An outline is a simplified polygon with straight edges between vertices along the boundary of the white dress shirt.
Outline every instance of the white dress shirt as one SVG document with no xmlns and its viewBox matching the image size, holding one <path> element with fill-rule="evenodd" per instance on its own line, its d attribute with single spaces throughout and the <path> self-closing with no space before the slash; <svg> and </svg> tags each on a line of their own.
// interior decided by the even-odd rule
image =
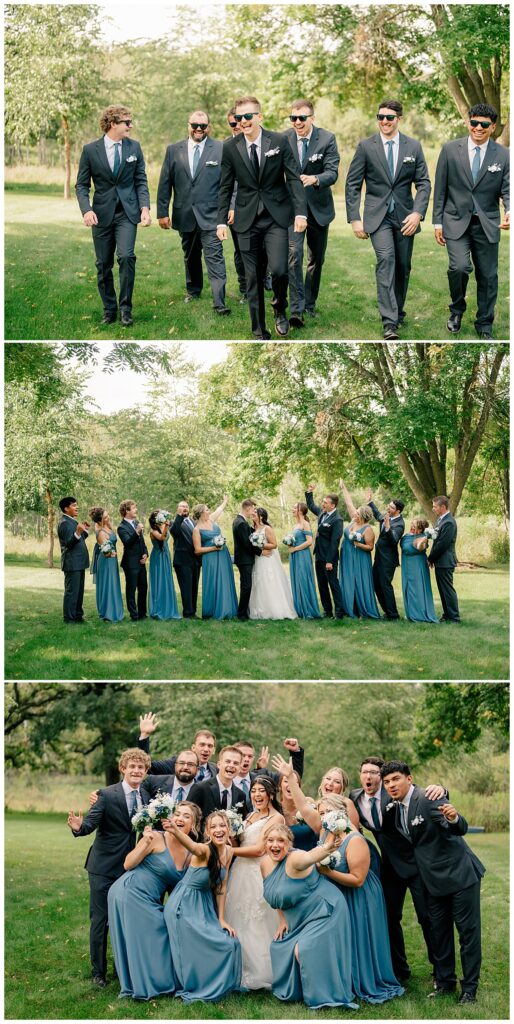
<svg viewBox="0 0 514 1024">
<path fill-rule="evenodd" d="M 380 137 L 384 148 L 385 157 L 387 162 L 388 151 L 389 151 L 388 143 L 393 142 L 392 149 L 393 157 L 394 175 L 396 175 L 399 153 L 399 145 L 400 137 L 398 132 L 393 138 L 386 139 L 381 133 Z"/>
<path fill-rule="evenodd" d="M 302 137 L 297 135 L 297 141 L 298 155 L 300 166 L 302 166 L 303 160 L 303 142 L 306 141 L 309 143 L 312 136 L 312 130 L 313 132 L 312 126 L 308 135 Z"/>
<path fill-rule="evenodd" d="M 178 801 L 178 790 L 182 787 L 183 793 L 181 800 L 187 800 L 190 791 L 194 783 L 194 779 L 188 783 L 181 783 L 175 776 L 174 780 L 172 793 L 171 795 L 173 800 Z"/>
<path fill-rule="evenodd" d="M 203 151 L 205 147 L 206 138 L 203 139 L 202 142 L 198 143 L 195 142 L 189 137 L 187 141 L 188 145 L 188 154 L 189 168 L 192 177 L 193 175 L 193 166 L 194 154 L 197 147 L 199 149 L 200 157 L 201 158 Z"/>
<path fill-rule="evenodd" d="M 76 523 L 78 521 L 73 517 L 72 517 L 65 513 L 62 514 L 73 521 L 72 522 Z M 78 539 L 80 539 L 81 535 L 76 531 L 75 530 L 74 536 Z M 88 532 L 87 531 L 83 531 L 82 536 L 86 537 L 88 536 Z"/>
<path fill-rule="evenodd" d="M 376 828 L 371 812 L 372 803 L 370 802 L 374 799 L 376 800 L 376 804 L 375 804 L 380 824 L 381 826 L 382 824 L 381 795 L 382 787 L 381 785 L 373 797 L 364 792 L 360 795 L 359 802 L 361 810 L 367 822 L 371 828 Z"/>
<path fill-rule="evenodd" d="M 135 789 L 128 784 L 124 779 L 122 782 L 122 786 L 125 796 L 129 817 L 132 813 L 132 804 L 134 791 L 137 795 L 137 810 L 141 809 L 143 805 L 139 787 Z"/>
<path fill-rule="evenodd" d="M 472 140 L 471 136 L 468 135 L 468 153 L 470 164 L 470 170 L 472 167 L 475 156 L 475 152 L 477 145 L 478 145 L 480 158 L 480 166 L 481 168 L 484 159 L 489 140 L 479 145 Z"/>
<path fill-rule="evenodd" d="M 223 792 L 227 791 L 227 809 L 231 809 L 232 803 L 231 784 L 227 787 L 222 783 L 218 775 L 216 778 L 220 794 L 220 798 L 222 796 Z"/>
<path fill-rule="evenodd" d="M 104 136 L 104 141 L 106 152 L 107 158 L 111 171 L 114 171 L 115 146 L 119 144 L 119 151 L 120 159 L 121 161 L 122 149 L 122 145 L 121 140 L 116 141 L 111 138 L 106 134 Z"/>
<path fill-rule="evenodd" d="M 261 166 L 262 134 L 262 128 L 257 137 L 253 142 L 249 140 L 247 136 L 244 137 L 245 142 L 247 149 L 247 153 L 250 160 L 252 163 L 252 157 L 251 153 L 250 146 L 255 145 L 257 146 L 257 153 L 259 164 Z"/>
</svg>

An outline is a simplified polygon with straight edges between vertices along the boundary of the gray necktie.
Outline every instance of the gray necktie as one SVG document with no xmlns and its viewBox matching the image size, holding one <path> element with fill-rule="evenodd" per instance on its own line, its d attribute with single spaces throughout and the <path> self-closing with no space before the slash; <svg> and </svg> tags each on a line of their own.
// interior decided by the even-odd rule
<svg viewBox="0 0 514 1024">
<path fill-rule="evenodd" d="M 197 172 L 200 159 L 200 146 L 196 145 L 193 157 L 193 166 L 192 177 L 194 178 Z"/>
<path fill-rule="evenodd" d="M 387 153 L 387 159 L 390 176 L 392 181 L 394 181 L 394 165 L 393 152 L 392 148 L 394 144 L 392 140 L 388 140 L 386 144 L 388 148 Z M 395 202 L 393 197 L 391 196 L 388 207 L 388 213 L 392 213 L 395 207 Z"/>
<path fill-rule="evenodd" d="M 400 817 L 402 830 L 405 836 L 410 839 L 410 834 L 408 826 L 408 811 L 404 804 L 400 802 Z"/>
<path fill-rule="evenodd" d="M 475 149 L 475 155 L 472 162 L 471 172 L 474 184 L 476 182 L 480 169 L 480 148 L 478 145 Z"/>
</svg>

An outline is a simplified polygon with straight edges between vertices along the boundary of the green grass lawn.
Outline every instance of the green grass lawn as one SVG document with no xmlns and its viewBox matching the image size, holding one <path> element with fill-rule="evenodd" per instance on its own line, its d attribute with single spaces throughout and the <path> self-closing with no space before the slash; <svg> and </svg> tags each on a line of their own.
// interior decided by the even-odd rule
<svg viewBox="0 0 514 1024">
<path fill-rule="evenodd" d="M 38 560 L 8 555 L 5 578 L 6 626 L 5 630 L 6 674 L 7 679 L 342 679 L 474 679 L 508 679 L 508 572 L 501 569 L 457 571 L 456 582 L 463 620 L 460 626 L 362 620 L 257 622 L 185 620 L 162 623 L 149 619 L 136 624 L 127 619 L 115 626 L 98 620 L 94 592 L 88 576 L 86 583 L 85 612 L 88 622 L 80 627 L 62 623 L 62 571 L 44 568 Z M 395 578 L 397 597 L 401 609 L 399 572 Z M 439 600 L 436 596 L 436 611 L 440 614 Z"/>
<path fill-rule="evenodd" d="M 83 226 L 76 200 L 64 201 L 59 194 L 58 186 L 12 182 L 5 187 L 5 339 L 135 339 L 172 340 L 205 339 L 234 340 L 251 338 L 247 305 L 240 306 L 231 239 L 224 246 L 228 274 L 227 303 L 232 309 L 231 317 L 218 318 L 212 311 L 212 302 L 206 274 L 202 299 L 192 307 L 184 305 L 185 286 L 182 253 L 178 232 L 163 232 L 156 223 L 138 231 L 136 282 L 134 296 L 134 327 L 127 329 L 118 325 L 102 326 L 91 232 Z M 356 241 L 344 215 L 342 195 L 336 195 L 337 218 L 331 226 L 319 300 L 320 318 L 309 322 L 306 330 L 291 330 L 291 340 L 380 339 L 383 335 L 375 298 L 375 259 L 370 241 Z M 452 338 L 445 329 L 448 312 L 447 253 L 435 244 L 429 213 L 424 230 L 416 237 L 407 309 L 408 323 L 403 333 L 405 340 Z M 500 287 L 494 333 L 499 340 L 509 338 L 508 301 L 508 237 L 502 236 L 500 248 Z M 459 339 L 476 339 L 473 324 L 476 290 L 472 279 L 469 294 L 470 303 Z M 268 328 L 274 323 L 270 308 Z"/>
<path fill-rule="evenodd" d="M 430 989 L 429 969 L 421 933 L 407 895 L 403 924 L 412 973 L 406 994 L 381 1006 L 362 1005 L 358 1011 L 324 1010 L 308 1011 L 303 1004 L 282 1004 L 267 993 L 233 996 L 216 1004 L 195 1003 L 193 1009 L 167 996 L 144 1003 L 117 999 L 118 985 L 113 980 L 104 991 L 93 990 L 89 979 L 88 932 L 88 882 L 83 866 L 90 840 L 74 840 L 65 823 L 65 816 L 8 814 L 6 820 L 5 1018 L 33 1019 L 192 1019 L 269 1019 L 417 1019 L 507 1019 L 509 1013 L 508 990 L 508 915 L 506 909 L 508 890 L 508 834 L 471 835 L 468 841 L 487 868 L 482 890 L 483 964 L 478 1003 L 458 1008 L 454 995 L 437 1001 L 425 999 Z"/>
</svg>

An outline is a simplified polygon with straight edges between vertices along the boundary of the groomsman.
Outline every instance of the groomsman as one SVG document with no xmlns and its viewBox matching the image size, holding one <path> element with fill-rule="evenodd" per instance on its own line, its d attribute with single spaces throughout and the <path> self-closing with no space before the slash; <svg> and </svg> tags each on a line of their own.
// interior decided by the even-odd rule
<svg viewBox="0 0 514 1024">
<path fill-rule="evenodd" d="M 384 786 L 395 805 L 396 828 L 405 838 L 409 844 L 421 877 L 428 892 L 427 900 L 432 932 L 435 970 L 435 990 L 429 996 L 436 997 L 455 991 L 457 982 L 455 966 L 454 924 L 459 934 L 462 974 L 460 1004 L 474 1003 L 479 980 L 481 959 L 480 914 L 480 880 L 486 870 L 461 837 L 469 830 L 466 820 L 445 797 L 434 802 L 427 799 L 423 791 L 413 784 L 409 766 L 402 761 L 392 760 L 382 766 L 381 773 Z"/>
<path fill-rule="evenodd" d="M 269 752 L 268 747 L 263 747 L 256 763 L 256 768 L 252 770 L 256 752 L 253 744 L 248 741 L 238 741 L 233 746 L 241 752 L 241 767 L 239 773 L 234 779 L 235 784 L 245 792 L 247 809 L 249 813 L 252 808 L 250 797 L 250 790 L 253 783 L 259 776 L 266 775 L 273 780 L 278 789 L 280 782 L 280 776 L 278 772 L 268 770 L 269 758 Z M 302 778 L 304 763 L 304 751 L 296 738 L 286 738 L 283 745 L 289 752 L 294 770 Z"/>
<path fill-rule="evenodd" d="M 466 306 L 466 288 L 474 265 L 477 288 L 478 309 L 475 321 L 475 328 L 479 338 L 490 339 L 498 290 L 498 259 L 500 231 L 510 229 L 509 150 L 492 139 L 497 121 L 497 113 L 493 106 L 480 103 L 470 108 L 467 122 L 468 136 L 450 141 L 443 146 L 437 164 L 434 192 L 433 219 L 436 240 L 439 245 L 446 246 L 449 260 L 448 278 L 451 301 L 447 328 L 452 333 L 458 333 Z M 501 221 L 499 203 L 501 197 L 505 213 Z"/>
<path fill-rule="evenodd" d="M 318 519 L 318 528 L 316 540 L 314 545 L 315 565 L 319 593 L 324 612 L 324 617 L 342 619 L 344 614 L 343 610 L 341 589 L 338 579 L 339 547 L 343 531 L 343 521 L 337 509 L 339 499 L 337 494 L 328 494 L 323 498 L 321 507 L 315 505 L 313 495 L 314 485 L 310 484 L 305 494 L 307 506 Z"/>
<path fill-rule="evenodd" d="M 331 187 L 337 181 L 340 158 L 334 134 L 314 125 L 314 108 L 310 100 L 300 99 L 293 102 L 289 118 L 293 127 L 285 132 L 296 159 L 307 202 L 307 232 L 296 232 L 293 227 L 289 226 L 289 266 L 290 326 L 304 327 L 304 312 L 315 318 L 317 314 L 315 308 L 320 286 L 321 273 L 327 245 L 329 225 L 335 217 L 335 210 Z M 305 236 L 307 243 L 307 254 L 308 260 L 304 285 L 303 272 L 303 253 Z"/>
<path fill-rule="evenodd" d="M 209 729 L 200 729 L 195 735 L 190 748 L 198 759 L 198 768 L 194 778 L 195 782 L 200 782 L 210 778 L 214 778 L 218 770 L 217 766 L 211 759 L 215 753 L 216 737 Z M 147 713 L 140 717 L 140 733 L 138 741 L 138 747 L 150 754 L 149 736 L 155 731 L 159 724 L 156 717 L 153 713 Z M 161 760 L 152 759 L 148 775 L 166 775 L 174 772 L 177 759 L 177 755 L 173 755 L 169 758 Z"/>
<path fill-rule="evenodd" d="M 377 115 L 378 133 L 360 142 L 350 165 L 346 181 L 346 204 L 348 220 L 357 238 L 364 239 L 370 237 L 376 256 L 376 277 L 378 306 L 382 320 L 385 340 L 399 339 L 398 330 L 406 318 L 404 307 L 409 283 L 414 236 L 419 230 L 427 209 L 431 190 L 431 184 L 421 144 L 399 132 L 399 123 L 403 114 L 402 104 L 395 100 L 384 100 L 379 106 Z M 363 221 L 360 216 L 361 190 L 364 182 L 366 189 Z M 417 191 L 414 199 L 412 193 L 413 185 Z"/>
<path fill-rule="evenodd" d="M 254 530 L 249 524 L 247 519 L 251 514 L 256 505 L 251 499 L 245 499 L 241 505 L 239 514 L 233 520 L 232 527 L 234 542 L 234 564 L 238 567 L 240 576 L 240 594 L 237 615 L 240 620 L 249 620 L 249 603 L 252 585 L 252 573 L 255 557 L 267 554 L 250 542 L 250 537 Z"/>
<path fill-rule="evenodd" d="M 189 800 L 199 806 L 202 812 L 202 825 L 209 814 L 216 809 L 235 810 L 244 818 L 247 813 L 245 792 L 236 786 L 234 779 L 240 772 L 242 760 L 240 751 L 236 747 L 230 746 L 224 746 L 220 751 L 217 762 L 218 772 L 214 778 L 194 784 L 189 793 Z"/>
<path fill-rule="evenodd" d="M 437 535 L 432 545 L 429 555 L 429 565 L 435 569 L 436 581 L 443 609 L 443 613 L 440 622 L 461 622 L 457 594 L 453 584 L 454 570 L 458 563 L 456 553 L 457 523 L 449 510 L 449 498 L 443 495 L 433 499 L 432 507 L 437 519 L 436 523 Z"/>
<path fill-rule="evenodd" d="M 88 872 L 90 889 L 90 952 L 93 984 L 101 988 L 106 987 L 108 912 L 108 892 L 112 883 L 124 873 L 124 861 L 127 855 L 135 846 L 135 832 L 132 827 L 132 817 L 150 799 L 150 793 L 143 781 L 150 764 L 150 758 L 140 750 L 131 748 L 122 753 L 119 760 L 119 770 L 123 777 L 123 781 L 100 790 L 97 799 L 85 818 L 79 813 L 69 812 L 67 823 L 75 837 L 87 836 L 96 830 L 96 837 L 89 851 L 84 865 Z"/>
<path fill-rule="evenodd" d="M 169 773 L 155 774 L 150 770 L 144 784 L 154 797 L 158 791 L 169 793 L 174 801 L 179 802 L 189 799 L 189 792 L 194 784 L 199 765 L 198 756 L 193 750 L 183 750 L 178 753 L 174 762 L 174 771 Z M 142 749 L 142 744 L 138 743 L 139 748 Z"/>
<path fill-rule="evenodd" d="M 224 142 L 218 214 L 218 239 L 226 241 L 229 212 L 235 183 L 237 183 L 233 226 L 238 235 L 240 249 L 243 260 L 252 331 L 255 338 L 266 339 L 270 337 L 265 324 L 264 281 L 266 260 L 272 276 L 275 331 L 279 337 L 287 337 L 289 325 L 286 315 L 288 278 L 288 227 L 293 224 L 296 231 L 305 231 L 307 225 L 305 192 L 290 145 L 283 135 L 262 128 L 262 115 L 259 101 L 254 96 L 246 96 L 236 100 L 234 117 L 241 125 L 241 134 Z"/>
<path fill-rule="evenodd" d="M 380 513 L 372 499 L 372 490 L 368 489 L 368 504 L 372 511 L 374 517 L 379 524 L 380 530 L 375 549 L 375 557 L 373 567 L 373 578 L 376 595 L 387 619 L 399 619 L 398 611 L 392 583 L 395 571 L 399 564 L 398 546 L 405 529 L 404 519 L 401 514 L 404 508 L 404 502 L 399 499 L 394 499 L 390 501 L 384 514 Z"/>
<path fill-rule="evenodd" d="M 180 233 L 184 258 L 186 278 L 186 303 L 199 299 L 203 286 L 202 251 L 204 256 L 212 293 L 214 310 L 219 315 L 227 315 L 231 312 L 225 305 L 226 271 L 222 247 L 216 232 L 218 197 L 221 169 L 222 143 L 209 138 L 210 122 L 208 114 L 202 111 L 193 111 L 188 120 L 188 138 L 168 146 L 161 171 L 157 197 L 157 216 L 160 227 L 165 230 L 172 228 Z M 173 201 L 171 222 L 169 215 L 169 205 L 173 192 Z"/>
<path fill-rule="evenodd" d="M 85 571 L 89 566 L 89 555 L 86 544 L 89 525 L 86 521 L 78 523 L 78 506 L 77 499 L 71 495 L 59 500 L 59 506 L 63 514 L 57 530 L 61 549 L 61 568 L 64 573 L 64 584 L 63 617 L 66 623 L 84 622 L 83 600 L 85 580 Z"/>
<path fill-rule="evenodd" d="M 240 303 L 244 303 L 247 299 L 246 290 L 246 283 L 243 259 L 240 250 L 237 232 L 233 229 L 233 219 L 234 213 L 232 207 L 232 202 L 235 202 L 235 193 L 237 190 L 237 183 L 236 183 L 234 192 L 228 217 L 228 223 L 234 247 L 234 263 L 239 285 L 240 297 Z M 228 111 L 227 118 L 227 122 L 231 131 L 231 138 L 241 134 L 241 123 L 235 120 L 235 106 Z"/>
<path fill-rule="evenodd" d="M 126 603 L 131 619 L 135 621 L 146 618 L 147 583 L 146 562 L 148 558 L 148 553 L 143 534 L 143 525 L 137 518 L 137 506 L 132 500 L 122 501 L 119 507 L 119 512 L 122 519 L 117 531 L 124 548 L 121 565 L 125 574 L 126 584 Z"/>
<path fill-rule="evenodd" d="M 184 618 L 196 617 L 198 591 L 201 568 L 201 559 L 195 555 L 192 538 L 194 523 L 189 514 L 189 505 L 187 501 L 181 501 L 177 506 L 175 518 L 170 528 L 174 546 L 173 564 L 179 585 L 182 601 Z"/>
<path fill-rule="evenodd" d="M 133 125 L 131 112 L 124 106 L 111 105 L 103 111 L 100 122 L 103 137 L 84 146 L 81 154 L 75 190 L 85 226 L 91 227 L 96 256 L 97 283 L 104 310 L 102 323 L 107 324 L 116 322 L 118 305 L 122 327 L 132 325 L 132 298 L 135 276 L 136 255 L 134 250 L 138 223 L 143 227 L 151 225 L 150 198 L 143 154 L 139 142 L 129 139 L 129 133 Z M 112 274 L 115 252 L 119 266 L 120 291 L 118 304 Z M 94 187 L 93 205 L 90 202 L 91 183 Z"/>
</svg>

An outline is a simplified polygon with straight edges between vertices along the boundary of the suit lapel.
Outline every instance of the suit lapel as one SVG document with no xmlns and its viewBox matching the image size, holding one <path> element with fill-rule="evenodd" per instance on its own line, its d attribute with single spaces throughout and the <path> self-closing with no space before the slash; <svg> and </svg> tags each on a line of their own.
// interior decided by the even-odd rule
<svg viewBox="0 0 514 1024">
<path fill-rule="evenodd" d="M 374 142 L 377 148 L 377 160 L 383 171 L 387 180 L 388 184 L 391 184 L 391 179 L 389 171 L 389 167 L 387 161 L 383 144 L 382 145 L 381 137 L 377 136 L 374 140 Z"/>
<path fill-rule="evenodd" d="M 403 160 L 407 153 L 407 143 L 405 138 L 400 132 L 399 134 L 398 159 L 393 181 L 396 181 L 403 167 Z"/>
<path fill-rule="evenodd" d="M 188 152 L 188 141 L 184 140 L 180 145 L 179 150 L 179 158 L 185 168 L 187 174 L 190 180 L 192 179 L 189 163 Z"/>
<path fill-rule="evenodd" d="M 116 180 L 110 167 L 107 155 L 105 146 L 104 137 L 100 138 L 96 144 L 98 157 L 102 165 L 107 172 L 110 176 L 113 181 Z"/>
<path fill-rule="evenodd" d="M 202 170 L 204 169 L 206 161 L 210 152 L 211 152 L 214 147 L 213 140 L 207 138 L 200 159 L 197 170 L 196 177 L 197 178 Z"/>
<path fill-rule="evenodd" d="M 271 142 L 271 136 L 263 130 L 262 132 L 261 145 L 261 159 L 259 175 L 259 181 L 262 180 L 263 175 L 265 171 L 267 162 L 271 158 L 266 158 L 266 154 L 270 148 Z"/>
<path fill-rule="evenodd" d="M 130 827 L 131 821 L 128 809 L 125 794 L 123 789 L 121 781 L 118 785 L 116 793 L 116 798 L 120 808 L 121 813 L 123 814 L 124 818 Z"/>
<path fill-rule="evenodd" d="M 497 148 L 495 143 L 490 139 L 485 151 L 481 167 L 474 186 L 476 188 L 487 172 L 487 168 L 490 162 L 494 162 L 494 157 L 495 157 Z"/>
<path fill-rule="evenodd" d="M 318 143 L 319 130 L 313 126 L 313 128 L 309 142 L 307 154 L 307 159 L 306 164 L 310 158 L 316 150 Z"/>
<path fill-rule="evenodd" d="M 469 159 L 467 139 L 459 141 L 459 154 L 465 174 L 471 188 L 474 188 L 473 178 L 472 177 Z"/>
<path fill-rule="evenodd" d="M 247 149 L 245 138 L 242 134 L 241 136 L 237 137 L 236 144 L 239 153 L 245 165 L 254 179 L 255 179 L 255 173 L 248 154 Z"/>
</svg>

